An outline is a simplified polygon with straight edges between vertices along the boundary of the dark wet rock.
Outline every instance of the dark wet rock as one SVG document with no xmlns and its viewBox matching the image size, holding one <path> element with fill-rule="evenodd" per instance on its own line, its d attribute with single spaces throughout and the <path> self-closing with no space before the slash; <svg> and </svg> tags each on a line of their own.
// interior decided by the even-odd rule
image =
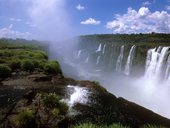
<svg viewBox="0 0 170 128">
<path fill-rule="evenodd" d="M 31 79 L 36 82 L 42 81 L 40 82 L 45 81 L 51 81 L 52 77 L 53 76 L 42 74 L 36 74 L 28 76 L 28 79 Z"/>
</svg>

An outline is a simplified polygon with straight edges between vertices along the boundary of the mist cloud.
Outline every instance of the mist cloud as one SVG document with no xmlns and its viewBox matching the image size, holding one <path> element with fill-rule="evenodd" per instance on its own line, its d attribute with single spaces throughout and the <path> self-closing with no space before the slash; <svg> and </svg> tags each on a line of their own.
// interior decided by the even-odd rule
<svg viewBox="0 0 170 128">
<path fill-rule="evenodd" d="M 33 23 L 36 27 L 35 32 L 36 30 L 37 38 L 40 39 L 44 39 L 54 41 L 56 40 L 60 40 L 70 35 L 71 31 L 71 27 L 69 25 L 69 16 L 66 10 L 65 1 L 66 0 L 30 0 L 30 5 L 28 9 L 28 14 L 30 18 L 32 25 Z"/>
</svg>

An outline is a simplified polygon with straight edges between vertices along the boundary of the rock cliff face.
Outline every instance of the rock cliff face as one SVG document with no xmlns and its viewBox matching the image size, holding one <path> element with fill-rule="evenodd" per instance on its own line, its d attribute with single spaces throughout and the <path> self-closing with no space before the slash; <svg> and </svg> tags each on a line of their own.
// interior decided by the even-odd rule
<svg viewBox="0 0 170 128">
<path fill-rule="evenodd" d="M 72 66 L 76 65 L 77 63 L 81 64 L 81 67 L 85 66 L 87 71 L 88 70 L 92 72 L 94 72 L 98 71 L 99 74 L 120 74 L 128 76 L 137 77 L 141 77 L 150 74 L 154 77 L 160 77 L 164 80 L 167 80 L 170 76 L 169 77 L 170 72 L 169 67 L 170 46 L 170 42 L 162 43 L 156 43 L 150 42 L 140 43 L 140 40 L 135 43 L 130 43 L 132 42 L 127 43 L 126 41 L 118 43 L 119 42 L 110 41 L 110 42 L 105 39 L 99 38 L 94 40 L 95 36 L 88 39 L 88 35 L 87 37 L 82 37 L 79 39 L 77 47 L 71 51 L 65 56 L 65 61 L 72 63 Z M 151 74 L 151 72 L 156 72 L 156 74 Z"/>
<path fill-rule="evenodd" d="M 27 108 L 35 110 L 35 103 L 38 99 L 36 94 L 49 93 L 54 93 L 60 96 L 63 101 L 68 104 L 69 108 L 69 114 L 66 116 L 61 116 L 62 121 L 56 121 L 57 125 L 61 127 L 68 127 L 72 124 L 90 122 L 97 124 L 112 124 L 113 122 L 118 123 L 136 128 L 145 124 L 154 124 L 163 126 L 170 127 L 170 120 L 169 120 L 146 109 L 138 105 L 128 101 L 122 98 L 118 98 L 108 92 L 96 82 L 82 81 L 76 81 L 72 79 L 66 78 L 60 75 L 47 75 L 43 73 L 34 73 L 24 76 L 16 77 L 12 77 L 1 82 L 0 93 L 0 110 L 1 116 L 0 120 L 1 124 L 0 126 L 4 128 L 7 127 L 12 127 L 11 121 L 18 111 L 24 109 L 22 108 Z M 39 113 L 41 116 L 40 124 L 48 117 L 50 113 L 43 112 L 45 108 L 40 105 Z M 35 120 L 31 122 L 33 127 L 37 127 L 36 121 L 39 119 L 35 119 Z M 50 123 L 46 127 L 55 126 L 55 122 Z M 37 116 L 34 117 L 38 118 Z"/>
</svg>

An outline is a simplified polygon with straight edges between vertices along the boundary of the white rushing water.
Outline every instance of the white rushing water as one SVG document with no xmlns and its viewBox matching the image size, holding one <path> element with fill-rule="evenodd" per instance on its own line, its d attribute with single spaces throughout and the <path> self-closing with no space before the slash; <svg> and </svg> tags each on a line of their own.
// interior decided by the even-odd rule
<svg viewBox="0 0 170 128">
<path fill-rule="evenodd" d="M 88 63 L 89 61 L 89 56 L 88 56 L 85 61 L 85 63 Z"/>
<path fill-rule="evenodd" d="M 124 45 L 122 45 L 120 49 L 120 54 L 117 59 L 116 66 L 116 70 L 117 72 L 121 72 L 122 68 L 122 63 L 124 51 Z"/>
<path fill-rule="evenodd" d="M 130 50 L 127 60 L 125 67 L 124 74 L 126 75 L 130 75 L 131 67 L 132 67 L 132 63 L 134 56 L 136 46 L 134 45 L 133 45 Z"/>
<path fill-rule="evenodd" d="M 103 55 L 105 52 L 106 45 L 105 43 L 102 51 Z"/>
<path fill-rule="evenodd" d="M 76 103 L 86 104 L 88 101 L 89 92 L 88 91 L 85 87 L 83 87 L 75 86 L 71 85 L 66 86 L 69 88 L 67 89 L 73 89 L 73 93 L 70 95 L 70 99 L 68 101 L 68 105 L 71 107 Z"/>
<path fill-rule="evenodd" d="M 99 44 L 98 49 L 97 48 L 96 52 L 100 52 L 102 50 L 102 46 L 103 45 Z"/>
<path fill-rule="evenodd" d="M 76 76 L 78 76 L 78 79 L 90 80 L 94 81 L 99 81 L 108 91 L 117 96 L 119 96 L 136 103 L 149 109 L 157 113 L 170 118 L 170 113 L 169 109 L 170 107 L 170 103 L 168 97 L 170 97 L 170 83 L 169 85 L 170 79 L 170 48 L 161 46 L 150 49 L 143 48 L 143 47 L 136 49 L 136 46 L 132 46 L 128 51 L 125 44 L 120 47 L 116 47 L 111 45 L 99 44 L 97 49 L 95 46 L 94 49 L 88 53 L 88 48 L 86 52 L 79 52 L 80 55 L 78 55 L 78 51 L 76 51 L 76 56 L 82 57 L 86 56 L 83 61 L 83 63 L 78 63 L 73 61 L 69 63 L 70 62 L 64 62 L 76 69 Z M 88 98 L 89 92 L 85 88 L 68 85 L 68 89 L 72 90 L 68 102 L 69 106 L 73 106 L 73 104 L 77 103 L 88 103 Z M 146 64 L 138 68 L 133 68 L 134 56 L 136 55 L 137 57 L 141 57 L 141 61 L 146 61 Z M 119 73 L 107 74 L 110 65 L 114 65 L 114 71 L 112 67 L 112 71 L 121 72 Z M 132 67 L 135 75 L 135 71 L 141 73 L 139 77 L 131 75 Z M 141 50 L 148 50 L 147 52 L 147 56 L 138 56 L 143 55 L 143 51 L 141 55 L 140 51 Z M 91 69 L 90 64 L 93 64 L 94 68 Z M 120 48 L 120 50 L 116 50 L 116 48 Z M 125 57 L 126 54 L 128 54 L 126 59 Z M 127 76 L 123 75 L 122 73 L 126 74 Z M 72 59 L 71 57 L 67 59 Z M 102 69 L 103 67 L 107 69 Z M 124 64 L 124 60 L 126 61 Z"/>
<path fill-rule="evenodd" d="M 96 61 L 96 65 L 98 65 L 100 61 L 101 56 L 98 56 Z"/>
<path fill-rule="evenodd" d="M 81 54 L 82 51 L 80 49 L 77 54 L 77 58 L 80 58 Z"/>
<path fill-rule="evenodd" d="M 170 80 L 170 55 L 169 55 L 166 63 L 166 67 L 164 79 L 166 80 Z"/>
<path fill-rule="evenodd" d="M 165 73 L 165 77 L 169 77 L 167 76 L 168 74 L 169 67 L 169 63 L 167 60 L 167 68 L 164 72 L 164 70 L 166 63 L 166 59 L 168 55 L 168 53 L 169 47 L 165 47 L 161 48 L 159 47 L 156 51 L 156 48 L 152 49 L 149 49 L 147 55 L 146 66 L 145 73 L 144 77 L 151 80 L 155 80 L 159 81 L 161 78 L 162 80 Z"/>
</svg>

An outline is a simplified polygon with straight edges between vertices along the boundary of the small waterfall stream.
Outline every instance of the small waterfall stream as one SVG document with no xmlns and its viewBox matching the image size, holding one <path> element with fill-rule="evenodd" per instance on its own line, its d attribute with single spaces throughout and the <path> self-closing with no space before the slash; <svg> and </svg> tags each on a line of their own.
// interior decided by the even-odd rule
<svg viewBox="0 0 170 128">
<path fill-rule="evenodd" d="M 96 65 L 98 65 L 100 61 L 101 56 L 98 56 L 96 61 Z"/>
<path fill-rule="evenodd" d="M 130 50 L 127 60 L 125 67 L 124 73 L 126 74 L 124 75 L 130 75 L 131 67 L 132 67 L 132 63 L 134 56 L 134 54 L 136 46 L 134 45 L 133 45 Z"/>
<path fill-rule="evenodd" d="M 97 50 L 96 51 L 96 52 L 100 52 L 102 49 L 102 45 L 100 43 L 99 46 Z"/>
<path fill-rule="evenodd" d="M 81 54 L 82 51 L 80 49 L 77 54 L 77 58 L 80 58 Z"/>
<path fill-rule="evenodd" d="M 122 45 L 120 50 L 120 54 L 117 59 L 116 66 L 116 70 L 117 72 L 121 72 L 122 68 L 122 63 L 124 51 L 124 45 Z"/>
</svg>

